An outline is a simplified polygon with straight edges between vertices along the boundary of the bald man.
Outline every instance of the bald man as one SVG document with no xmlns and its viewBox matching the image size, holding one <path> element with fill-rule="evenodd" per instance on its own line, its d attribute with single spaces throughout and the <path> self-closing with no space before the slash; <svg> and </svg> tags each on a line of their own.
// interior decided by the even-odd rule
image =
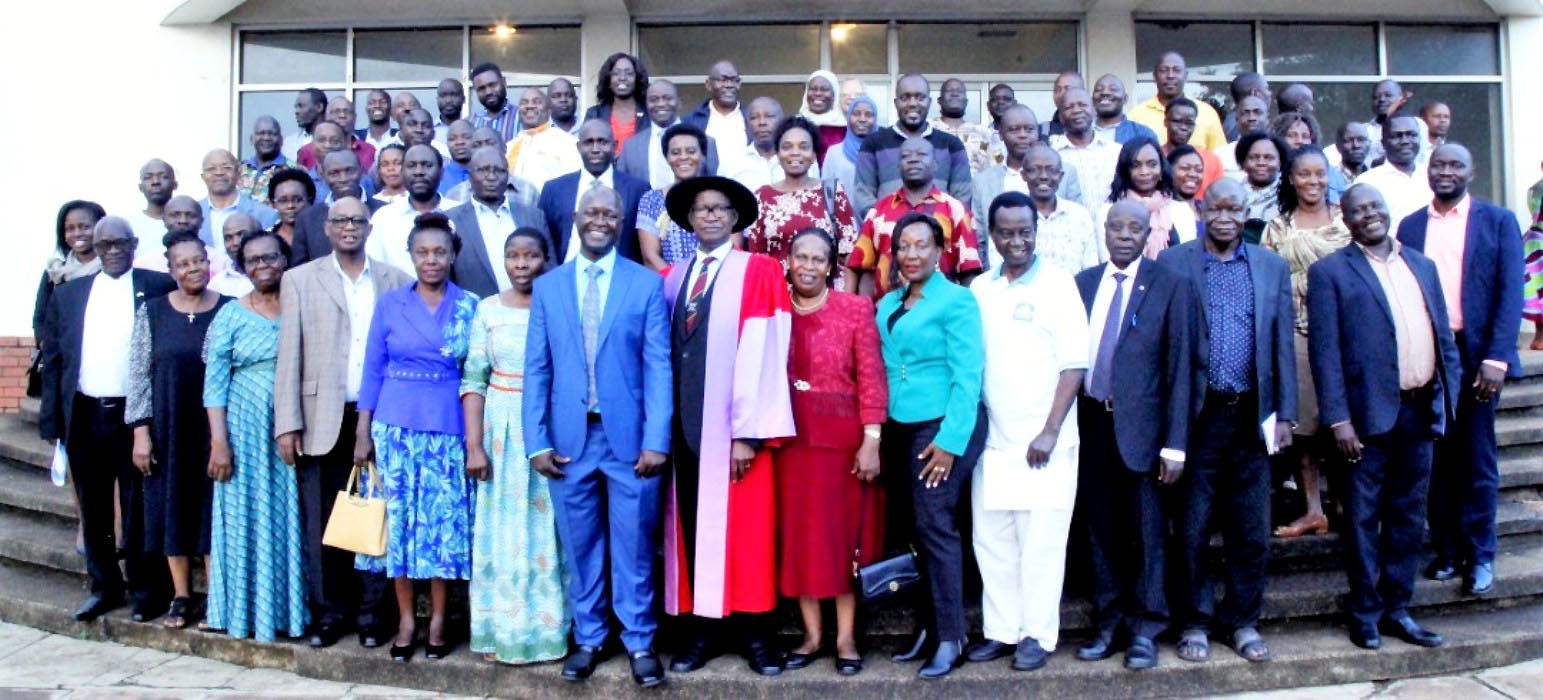
<svg viewBox="0 0 1543 700">
<path fill-rule="evenodd" d="M 1066 70 L 1057 75 L 1053 83 L 1052 96 L 1052 104 L 1058 104 L 1066 91 L 1072 88 L 1086 89 L 1085 81 L 1079 73 L 1074 70 Z M 1051 134 L 1059 132 L 1060 120 L 1058 112 L 1053 112 L 1049 121 L 1041 125 L 1041 137 L 1046 138 Z"/>
<path fill-rule="evenodd" d="M 237 185 L 240 172 L 239 160 L 229 150 L 217 149 L 207 153 L 202 162 L 201 176 L 207 191 L 207 196 L 199 202 L 203 218 L 203 224 L 199 230 L 199 236 L 207 246 L 214 248 L 219 254 L 220 260 L 211 262 L 225 263 L 229 258 L 223 254 L 221 235 L 226 219 L 235 213 L 243 213 L 253 217 L 263 228 L 270 228 L 278 222 L 278 213 L 270 207 L 254 200 L 239 191 Z"/>
<path fill-rule="evenodd" d="M 1127 140 L 1144 135 L 1156 139 L 1157 135 L 1151 128 L 1128 119 L 1125 113 L 1127 95 L 1123 80 L 1112 74 L 1105 74 L 1096 81 L 1090 95 L 1095 114 L 1095 118 L 1092 128 L 1095 135 L 1123 145 Z M 1052 122 L 1049 133 L 1053 135 L 1065 132 L 1061 122 Z"/>
<path fill-rule="evenodd" d="M 539 189 L 552 179 L 580 168 L 581 162 L 578 155 L 576 136 L 552 125 L 549 99 L 541 88 L 529 87 L 520 92 L 517 104 L 521 130 L 507 147 L 506 162 L 510 175 L 532 183 Z"/>
<path fill-rule="evenodd" d="M 240 297 L 252 291 L 254 286 L 244 273 L 233 263 L 241 242 L 245 236 L 263 230 L 255 219 L 248 215 L 238 212 L 227 218 L 222 228 L 222 239 L 223 251 L 232 264 L 223 266 L 216 270 L 211 266 L 208 287 L 218 293 L 226 296 Z"/>
<path fill-rule="evenodd" d="M 156 158 L 148 161 L 138 170 L 138 189 L 145 201 L 145 209 L 128 213 L 125 217 L 134 232 L 146 242 L 152 241 L 157 245 L 149 246 L 142 243 L 137 250 L 134 262 L 135 268 L 167 272 L 167 262 L 164 256 L 164 249 L 158 245 L 166 230 L 165 207 L 173 197 L 178 186 L 174 169 L 166 161 Z"/>
<path fill-rule="evenodd" d="M 268 184 L 275 172 L 288 166 L 288 159 L 282 154 L 283 138 L 280 123 L 271 115 L 261 115 L 254 121 L 250 142 L 253 148 L 253 155 L 241 163 L 241 172 L 238 187 L 242 193 L 263 204 L 268 204 Z"/>
<path fill-rule="evenodd" d="M 1152 129 L 1162 143 L 1166 143 L 1166 130 L 1164 126 L 1167 103 L 1184 95 L 1188 74 L 1187 64 L 1183 56 L 1177 52 L 1169 51 L 1161 55 L 1153 68 L 1152 75 L 1157 87 L 1157 94 L 1151 99 L 1136 106 L 1130 113 L 1131 119 Z M 1198 101 L 1197 124 L 1190 143 L 1198 149 L 1215 151 L 1226 146 L 1227 138 L 1220 117 L 1213 106 L 1203 101 Z"/>
<path fill-rule="evenodd" d="M 1185 465 L 1191 402 L 1192 312 L 1196 303 L 1188 284 L 1169 268 L 1141 257 L 1152 227 L 1146 207 L 1129 199 L 1114 203 L 1104 221 L 1104 240 L 1110 261 L 1078 273 L 1075 279 L 1089 316 L 1090 362 L 1079 401 L 1078 416 L 1081 445 L 1077 504 L 1091 544 L 1095 636 L 1076 652 L 1079 660 L 1100 660 L 1115 654 L 1117 631 L 1128 641 L 1124 662 L 1128 669 L 1147 669 L 1157 665 L 1156 635 L 1168 626 L 1164 554 L 1165 518 L 1160 505 L 1160 491 L 1178 483 Z"/>
<path fill-rule="evenodd" d="M 372 168 L 376 149 L 364 140 L 355 136 L 354 125 L 355 118 L 352 103 L 345 98 L 335 97 L 328 102 L 325 122 L 336 124 L 342 132 L 341 145 L 336 147 L 353 150 L 359 157 L 363 171 L 367 172 Z M 320 138 L 313 129 L 313 141 L 300 148 L 295 160 L 302 167 L 314 172 L 325 152 L 317 147 L 314 139 Z"/>
<path fill-rule="evenodd" d="M 741 78 L 735 64 L 726 60 L 721 60 L 711 66 L 705 82 L 708 98 L 694 110 L 683 117 L 682 121 L 693 124 L 702 129 L 715 141 L 727 160 L 734 154 L 740 153 L 751 141 L 748 116 L 740 101 Z"/>
<path fill-rule="evenodd" d="M 747 112 L 752 142 L 737 154 L 726 153 L 722 174 L 741 183 L 753 192 L 764 186 L 780 181 L 785 177 L 777 155 L 776 133 L 785 116 L 782 106 L 773 98 L 763 96 L 753 99 L 749 104 Z M 809 164 L 808 177 L 818 180 L 820 176 L 819 166 L 817 162 Z"/>
<path fill-rule="evenodd" d="M 554 259 L 566 262 L 578 255 L 580 238 L 574 213 L 584 192 L 595 187 L 604 186 L 615 190 L 622 199 L 620 228 L 615 248 L 620 255 L 634 261 L 642 259 L 637 242 L 636 219 L 639 200 L 650 188 L 647 181 L 620 171 L 615 167 L 615 142 L 608 120 L 589 119 L 580 124 L 576 151 L 582 164 L 577 170 L 552 179 L 541 190 L 538 207 L 543 213 Z"/>
</svg>

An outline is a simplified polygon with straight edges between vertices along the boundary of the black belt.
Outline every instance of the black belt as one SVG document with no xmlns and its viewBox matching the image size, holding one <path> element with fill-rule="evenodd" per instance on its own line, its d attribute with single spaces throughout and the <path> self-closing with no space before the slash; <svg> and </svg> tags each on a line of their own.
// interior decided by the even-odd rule
<svg viewBox="0 0 1543 700">
<path fill-rule="evenodd" d="M 1208 387 L 1206 397 L 1207 404 L 1214 401 L 1220 404 L 1229 406 L 1236 405 L 1251 397 L 1253 393 L 1252 391 L 1235 392 L 1223 389 Z"/>
<path fill-rule="evenodd" d="M 119 407 L 123 405 L 125 401 L 124 397 L 94 397 L 77 391 L 77 400 L 84 399 L 102 408 L 110 409 Z"/>
<path fill-rule="evenodd" d="M 1422 401 L 1426 401 L 1433 397 L 1434 391 L 1434 383 L 1430 383 L 1424 386 L 1405 390 L 1400 390 L 1400 400 L 1405 402 Z"/>
<path fill-rule="evenodd" d="M 600 423 L 602 419 L 600 412 L 589 412 L 586 414 L 587 418 L 587 423 L 592 424 Z"/>
</svg>

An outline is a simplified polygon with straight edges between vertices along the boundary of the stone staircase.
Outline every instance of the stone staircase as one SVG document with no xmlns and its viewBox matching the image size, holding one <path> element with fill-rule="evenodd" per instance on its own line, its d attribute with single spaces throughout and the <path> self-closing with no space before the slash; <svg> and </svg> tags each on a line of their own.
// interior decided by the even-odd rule
<svg viewBox="0 0 1543 700">
<path fill-rule="evenodd" d="M 881 655 L 912 628 L 907 611 L 881 611 L 868 621 L 869 670 L 853 679 L 836 676 L 825 663 L 772 680 L 753 676 L 733 657 L 720 658 L 695 675 L 673 676 L 665 692 L 674 695 L 757 698 L 849 696 L 854 698 L 987 696 L 992 697 L 1066 696 L 1133 697 L 1180 696 L 1329 684 L 1452 672 L 1543 657 L 1543 352 L 1523 352 L 1526 377 L 1509 383 L 1502 395 L 1497 429 L 1501 448 L 1500 550 L 1495 591 L 1483 599 L 1464 598 L 1457 582 L 1418 581 L 1414 603 L 1421 618 L 1448 637 L 1446 648 L 1420 650 L 1390 639 L 1380 653 L 1351 647 L 1338 626 L 1339 598 L 1346 589 L 1335 534 L 1274 541 L 1264 629 L 1276 658 L 1269 664 L 1251 666 L 1218 644 L 1208 665 L 1180 662 L 1165 648 L 1159 668 L 1142 674 L 1124 671 L 1117 658 L 1100 663 L 1078 663 L 1069 652 L 1089 622 L 1089 606 L 1072 594 L 1062 604 L 1063 648 L 1046 669 L 1029 675 L 1012 673 L 1004 663 L 968 666 L 940 685 L 916 681 L 913 667 L 892 665 Z M 0 416 L 0 619 L 58 632 L 211 657 L 250 666 L 280 668 L 319 678 L 425 688 L 465 694 L 549 697 L 594 693 L 629 697 L 638 695 L 620 658 L 604 664 L 587 688 L 579 689 L 560 682 L 554 666 L 510 667 L 484 662 L 461 647 L 447 660 L 391 664 L 383 650 L 365 650 L 348 640 L 320 652 L 292 643 L 265 644 L 130 622 L 123 610 L 90 624 L 74 623 L 69 614 L 84 597 L 84 564 L 74 549 L 76 513 L 71 494 L 47 480 L 52 447 L 36 438 L 37 402 L 28 400 L 19 414 Z M 970 606 L 971 625 L 979 629 L 979 606 Z"/>
</svg>

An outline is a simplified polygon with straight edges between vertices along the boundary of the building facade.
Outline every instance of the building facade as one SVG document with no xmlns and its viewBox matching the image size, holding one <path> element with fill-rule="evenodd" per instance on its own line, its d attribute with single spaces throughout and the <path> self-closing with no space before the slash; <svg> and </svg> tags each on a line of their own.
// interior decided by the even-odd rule
<svg viewBox="0 0 1543 700">
<path fill-rule="evenodd" d="M 904 71 L 963 78 L 971 88 L 969 117 L 981 119 L 989 85 L 1004 81 L 1045 120 L 1053 112 L 1049 92 L 1056 73 L 1072 68 L 1091 80 L 1107 72 L 1125 79 L 1133 103 L 1153 95 L 1150 68 L 1162 50 L 1177 49 L 1189 59 L 1192 95 L 1229 108 L 1226 84 L 1238 71 L 1257 70 L 1277 88 L 1299 80 L 1313 86 L 1326 132 L 1347 119 L 1368 120 L 1373 83 L 1394 76 L 1413 94 L 1410 108 L 1436 98 L 1453 106 L 1452 138 L 1474 148 L 1477 192 L 1519 210 L 1543 160 L 1543 137 L 1532 127 L 1543 112 L 1543 92 L 1529 88 L 1532 75 L 1543 68 L 1543 0 L 1342 0 L 1285 4 L 1248 0 L 967 0 L 945 3 L 912 0 L 698 0 L 560 0 L 407 2 L 402 0 L 99 0 L 33 4 L 4 30 L 8 93 L 19 98 L 3 117 L 20 150 L 11 170 L 25 196 L 13 253 L 4 257 L 3 282 L 23 301 L 0 311 L 0 337 L 30 336 L 31 295 L 52 244 L 55 208 L 68 198 L 94 198 L 114 213 L 143 207 L 136 189 L 138 167 L 151 156 L 166 159 L 177 169 L 181 193 L 203 196 L 198 163 L 208 149 L 224 147 L 248 156 L 250 127 L 257 115 L 272 114 L 292 133 L 294 91 L 312 86 L 354 98 L 362 127 L 364 94 L 371 89 L 410 90 L 433 113 L 435 84 L 445 76 L 466 80 L 470 67 L 485 60 L 501 64 L 512 88 L 567 77 L 579 85 L 582 105 L 593 103 L 597 68 L 614 51 L 637 53 L 653 75 L 679 83 L 685 110 L 703 100 L 705 71 L 717 58 L 733 59 L 744 79 L 742 99 L 769 94 L 796 111 L 804 78 L 821 67 L 861 81 L 886 111 L 894 79 Z"/>
</svg>

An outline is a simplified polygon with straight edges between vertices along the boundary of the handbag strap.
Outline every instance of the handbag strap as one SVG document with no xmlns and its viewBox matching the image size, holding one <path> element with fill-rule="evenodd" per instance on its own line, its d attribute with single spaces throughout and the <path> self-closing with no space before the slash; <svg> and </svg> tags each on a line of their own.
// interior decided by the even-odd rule
<svg viewBox="0 0 1543 700">
<path fill-rule="evenodd" d="M 368 480 L 371 493 L 383 495 L 383 488 L 378 471 L 373 460 L 369 460 L 365 465 L 362 471 L 359 465 L 353 466 L 347 481 L 346 492 L 352 496 L 365 497 L 365 486 L 361 477 Z"/>
<path fill-rule="evenodd" d="M 871 501 L 869 490 L 871 485 L 865 481 L 861 485 L 860 517 L 857 532 L 857 537 L 854 543 L 852 559 L 852 575 L 854 579 L 858 577 L 862 559 L 862 546 L 867 525 Z"/>
</svg>

